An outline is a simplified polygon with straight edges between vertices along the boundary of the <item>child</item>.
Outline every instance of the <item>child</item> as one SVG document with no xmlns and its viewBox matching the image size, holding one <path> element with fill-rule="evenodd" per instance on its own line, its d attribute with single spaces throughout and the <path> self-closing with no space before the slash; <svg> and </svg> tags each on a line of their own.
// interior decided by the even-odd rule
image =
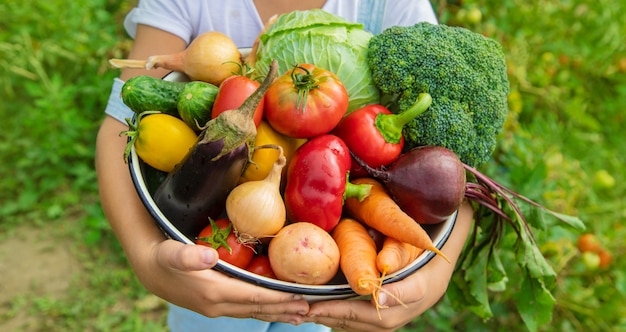
<svg viewBox="0 0 626 332">
<path fill-rule="evenodd" d="M 436 303 L 445 291 L 454 267 L 438 257 L 409 278 L 384 286 L 387 291 L 397 296 L 396 300 L 382 291 L 378 302 L 389 307 L 381 310 L 382 320 L 378 318 L 375 307 L 368 301 L 331 301 L 309 304 L 299 296 L 262 288 L 230 277 L 211 269 L 217 262 L 217 253 L 210 247 L 187 245 L 165 238 L 138 197 L 122 157 L 126 139 L 118 134 L 127 128 L 124 118 L 132 116 L 132 112 L 120 101 L 119 92 L 124 80 L 139 75 L 164 76 L 167 72 L 161 69 L 147 71 L 126 69 L 114 83 L 104 119 L 97 138 L 96 163 L 102 207 L 138 278 L 148 290 L 171 303 L 168 323 L 172 331 L 328 331 L 332 328 L 344 330 L 365 331 L 394 330 L 406 324 Z M 125 28 L 134 39 L 134 44 L 127 58 L 144 59 L 151 55 L 175 53 L 184 49 L 195 36 L 207 31 L 220 31 L 231 37 L 239 47 L 250 47 L 264 25 L 272 15 L 297 10 L 320 8 L 349 20 L 362 23 L 375 34 L 392 25 L 411 25 L 421 21 L 437 22 L 430 3 L 424 0 L 363 1 L 355 0 L 300 1 L 280 0 L 141 0 L 136 8 L 129 13 L 124 23 Z M 469 231 L 473 211 L 466 204 L 462 209 L 452 235 L 442 250 L 455 263 Z"/>
</svg>

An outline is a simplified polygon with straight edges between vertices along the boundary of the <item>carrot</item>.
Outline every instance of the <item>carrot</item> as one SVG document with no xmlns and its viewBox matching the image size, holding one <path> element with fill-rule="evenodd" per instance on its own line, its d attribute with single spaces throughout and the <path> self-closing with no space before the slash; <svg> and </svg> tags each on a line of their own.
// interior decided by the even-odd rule
<svg viewBox="0 0 626 332">
<path fill-rule="evenodd" d="M 382 281 L 380 274 L 376 266 L 376 259 L 377 251 L 375 242 L 370 236 L 364 226 L 356 220 L 348 218 L 342 218 L 332 231 L 331 234 L 339 249 L 340 257 L 340 267 L 349 284 L 353 291 L 359 295 L 371 295 L 376 292 Z"/>
<path fill-rule="evenodd" d="M 359 295 L 370 295 L 375 304 L 379 319 L 382 319 L 379 309 L 388 307 L 379 305 L 378 298 L 379 292 L 383 291 L 398 301 L 399 304 L 406 306 L 401 300 L 391 293 L 382 288 L 382 284 L 384 277 L 378 270 L 376 266 L 377 247 L 375 242 L 364 225 L 358 221 L 350 218 L 344 217 L 339 222 L 332 231 L 331 234 L 339 249 L 340 257 L 340 267 L 348 283 L 354 292 Z"/>
<path fill-rule="evenodd" d="M 395 272 L 403 268 L 416 259 L 425 250 L 397 240 L 391 237 L 386 237 L 384 241 L 381 249 L 378 253 L 376 260 L 376 264 L 378 269 L 383 275 Z"/>
<path fill-rule="evenodd" d="M 450 260 L 440 251 L 435 247 L 427 232 L 413 219 L 404 212 L 389 195 L 382 184 L 375 179 L 364 177 L 351 181 L 356 184 L 372 184 L 370 193 L 366 198 L 359 202 L 357 199 L 351 198 L 346 199 L 344 205 L 349 215 L 388 236 L 417 247 L 423 249 L 432 251 L 450 263 Z"/>
</svg>

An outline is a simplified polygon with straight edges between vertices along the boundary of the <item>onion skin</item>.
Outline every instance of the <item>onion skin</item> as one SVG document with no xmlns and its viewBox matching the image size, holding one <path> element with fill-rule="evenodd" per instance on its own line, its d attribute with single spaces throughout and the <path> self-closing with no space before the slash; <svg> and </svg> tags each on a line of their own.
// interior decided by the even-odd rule
<svg viewBox="0 0 626 332">
<path fill-rule="evenodd" d="M 185 50 L 177 53 L 162 55 L 152 55 L 145 60 L 121 59 L 110 59 L 109 61 L 112 66 L 116 68 L 143 68 L 148 69 L 161 68 L 184 73 L 192 80 L 197 81 L 203 81 L 218 86 L 227 78 L 233 75 L 233 73 L 239 72 L 242 64 L 242 56 L 237 46 L 234 41 L 224 34 L 214 31 L 201 34 L 192 41 Z"/>
<path fill-rule="evenodd" d="M 249 181 L 238 185 L 231 191 L 226 200 L 226 212 L 233 225 L 238 236 L 245 241 L 258 239 L 268 237 L 274 235 L 284 226 L 286 219 L 286 208 L 280 192 L 281 177 L 283 168 L 287 162 L 281 147 L 275 146 L 279 151 L 279 155 L 270 172 L 265 178 L 261 180 Z"/>
</svg>

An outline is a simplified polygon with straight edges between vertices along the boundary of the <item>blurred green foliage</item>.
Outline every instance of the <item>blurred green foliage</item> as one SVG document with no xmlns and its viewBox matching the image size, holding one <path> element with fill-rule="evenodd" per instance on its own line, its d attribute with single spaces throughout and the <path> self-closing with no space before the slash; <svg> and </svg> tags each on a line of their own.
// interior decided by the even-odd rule
<svg viewBox="0 0 626 332">
<path fill-rule="evenodd" d="M 626 212 L 624 177 L 626 173 L 626 145 L 622 130 L 625 120 L 624 101 L 626 90 L 626 25 L 626 6 L 607 1 L 434 1 L 442 23 L 463 26 L 498 40 L 505 48 L 512 91 L 509 97 L 509 118 L 492 161 L 482 167 L 482 171 L 518 192 L 556 211 L 579 216 L 586 224 L 585 233 L 595 234 L 604 250 L 613 258 L 607 267 L 599 267 L 588 259 L 598 254 L 582 254 L 576 246 L 580 234 L 554 220 L 546 220 L 548 229 L 533 229 L 542 252 L 558 275 L 552 292 L 557 303 L 550 324 L 540 327 L 540 331 L 626 331 L 626 309 L 619 303 L 626 303 L 626 264 L 623 260 Z M 447 296 L 438 307 L 416 321 L 407 331 L 508 330 L 526 330 L 512 302 L 519 289 L 509 288 L 505 290 L 495 289 L 489 293 L 494 317 L 484 322 L 468 311 L 456 312 Z M 505 270 L 514 263 L 503 260 Z"/>
<path fill-rule="evenodd" d="M 535 231 L 536 240 L 558 276 L 553 292 L 556 302 L 551 324 L 539 328 L 543 331 L 626 331 L 626 264 L 622 258 L 625 254 L 626 186 L 624 130 L 626 92 L 626 4 L 605 0 L 528 1 L 514 0 L 480 0 L 432 1 L 442 23 L 464 26 L 502 42 L 507 56 L 512 91 L 509 99 L 510 115 L 493 160 L 480 169 L 514 190 L 556 211 L 579 216 L 613 258 L 607 268 L 594 265 L 575 246 L 580 234 L 551 220 L 546 231 Z M 0 240 L 11 235 L 16 228 L 54 224 L 66 234 L 82 264 L 68 299 L 24 296 L 13 300 L 7 310 L 0 311 L 0 319 L 10 319 L 22 311 L 36 318 L 40 330 L 130 331 L 163 330 L 163 308 L 138 284 L 99 207 L 93 162 L 95 138 L 112 80 L 119 73 L 109 68 L 106 59 L 125 56 L 130 42 L 121 27 L 123 17 L 137 1 L 105 0 L 0 2 L 0 154 Z M 440 304 L 406 327 L 403 331 L 521 331 L 525 329 L 513 304 L 514 289 L 494 289 L 490 294 L 494 317 L 485 322 L 467 310 L 455 310 L 446 296 Z"/>
</svg>

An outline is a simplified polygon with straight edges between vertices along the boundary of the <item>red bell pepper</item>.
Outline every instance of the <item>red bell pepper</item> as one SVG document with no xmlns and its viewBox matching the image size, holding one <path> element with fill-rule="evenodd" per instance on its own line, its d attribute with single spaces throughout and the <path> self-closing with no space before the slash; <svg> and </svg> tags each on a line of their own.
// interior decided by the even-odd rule
<svg viewBox="0 0 626 332">
<path fill-rule="evenodd" d="M 394 114 L 382 105 L 374 104 L 364 106 L 346 115 L 332 132 L 344 141 L 352 153 L 372 168 L 389 165 L 400 155 L 404 146 L 404 138 L 402 132 L 404 125 L 426 111 L 432 102 L 432 97 L 428 94 L 424 93 L 419 95 L 418 99 L 412 107 L 400 113 Z M 359 163 L 352 162 L 352 175 L 363 174 L 357 168 Z"/>
<path fill-rule="evenodd" d="M 332 230 L 340 220 L 344 199 L 348 197 L 356 197 L 362 200 L 369 192 L 369 186 L 351 184 L 348 180 L 348 174 L 352 161 L 348 148 L 339 137 L 329 134 L 324 134 L 309 140 L 297 149 L 288 166 L 284 197 L 288 220 L 292 222 L 310 222 L 327 231 Z"/>
</svg>

